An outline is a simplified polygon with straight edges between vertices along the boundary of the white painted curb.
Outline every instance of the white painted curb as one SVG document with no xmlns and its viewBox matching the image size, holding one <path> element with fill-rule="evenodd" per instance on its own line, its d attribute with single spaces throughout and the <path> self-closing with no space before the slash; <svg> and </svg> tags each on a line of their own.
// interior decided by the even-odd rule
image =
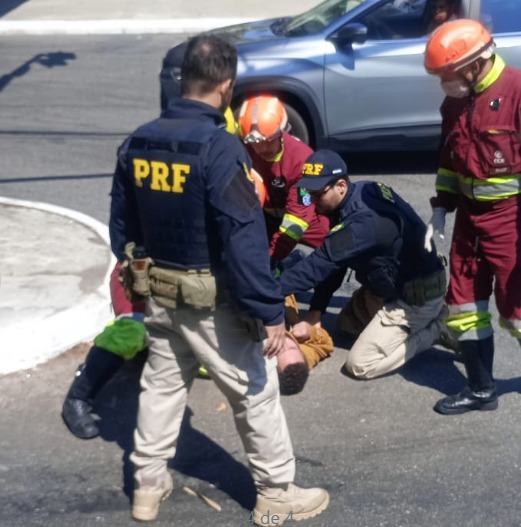
<svg viewBox="0 0 521 527">
<path fill-rule="evenodd" d="M 0 327 L 0 375 L 31 368 L 56 356 L 82 341 L 91 340 L 113 317 L 109 288 L 110 275 L 117 259 L 113 255 L 101 286 L 93 292 L 85 296 L 82 303 L 47 317 L 39 323 L 28 326 L 27 321 L 7 327 Z M 108 227 L 95 219 L 80 212 L 48 204 L 0 197 L 0 204 L 37 209 L 64 216 L 82 224 L 94 231 L 104 242 L 110 245 Z"/>
<path fill-rule="evenodd" d="M 7 35 L 20 35 L 24 34 L 43 35 L 52 34 L 75 35 L 100 34 L 146 34 L 167 33 L 186 34 L 195 33 L 226 26 L 248 22 L 254 20 L 250 18 L 184 18 L 182 19 L 124 19 L 102 20 L 26 20 L 22 21 L 12 20 L 0 20 L 0 34 Z"/>
</svg>

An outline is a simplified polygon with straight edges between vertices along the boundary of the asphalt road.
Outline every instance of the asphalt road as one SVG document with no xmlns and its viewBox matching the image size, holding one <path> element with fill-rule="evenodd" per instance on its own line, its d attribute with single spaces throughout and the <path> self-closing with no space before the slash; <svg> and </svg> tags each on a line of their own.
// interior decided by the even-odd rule
<svg viewBox="0 0 521 527">
<path fill-rule="evenodd" d="M 333 498 L 326 513 L 301 525 L 313 527 L 512 527 L 521 525 L 520 472 L 521 349 L 504 332 L 498 329 L 496 372 L 500 397 L 499 411 L 444 417 L 431 411 L 437 398 L 460 389 L 464 382 L 461 366 L 450 353 L 437 348 L 427 351 L 394 375 L 368 382 L 352 381 L 339 373 L 345 354 L 345 343 L 338 337 L 336 353 L 314 371 L 303 394 L 283 400 L 297 457 L 297 484 L 326 486 Z M 159 106 L 158 73 L 165 50 L 176 42 L 172 35 L 135 37 L 4 37 L 0 65 L 0 196 L 42 201 L 75 209 L 107 222 L 110 181 L 117 145 L 134 127 L 156 116 Z M 55 527 L 128 526 L 131 476 L 128 462 L 137 400 L 140 362 L 129 363 L 101 395 L 97 410 L 101 418 L 102 437 L 86 442 L 75 439 L 65 429 L 59 416 L 61 403 L 85 347 L 81 346 L 33 370 L 0 377 L 0 524 L 4 527 L 51 526 Z M 228 406 L 210 381 L 196 380 L 177 457 L 171 465 L 175 472 L 176 491 L 162 508 L 156 526 L 220 527 L 249 525 L 248 509 L 253 505 L 254 492 Z M 348 156 L 355 180 L 370 177 L 388 182 L 425 218 L 429 218 L 428 198 L 432 192 L 434 163 L 431 155 L 404 154 L 389 156 Z M 218 501 L 224 509 L 219 514 L 180 490 L 186 484 Z M 336 299 L 325 324 L 331 328 L 342 298 L 355 286 L 350 282 Z"/>
</svg>

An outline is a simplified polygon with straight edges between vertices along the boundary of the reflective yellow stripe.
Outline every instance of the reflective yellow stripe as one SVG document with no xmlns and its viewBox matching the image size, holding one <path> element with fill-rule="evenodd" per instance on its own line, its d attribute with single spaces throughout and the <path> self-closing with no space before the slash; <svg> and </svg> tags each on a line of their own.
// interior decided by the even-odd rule
<svg viewBox="0 0 521 527">
<path fill-rule="evenodd" d="M 307 222 L 298 217 L 291 214 L 285 214 L 282 222 L 279 228 L 279 231 L 284 234 L 298 242 L 310 225 Z"/>
<path fill-rule="evenodd" d="M 500 316 L 500 326 L 508 330 L 509 332 L 514 338 L 521 339 L 521 320 L 513 319 L 510 320 Z"/>
<path fill-rule="evenodd" d="M 459 333 L 470 331 L 477 331 L 486 328 L 491 327 L 491 313 L 487 311 L 478 311 L 476 312 L 453 314 L 448 316 L 445 320 L 447 326 L 452 330 Z"/>
<path fill-rule="evenodd" d="M 509 332 L 511 336 L 517 339 L 521 339 L 521 329 L 508 329 Z"/>
<path fill-rule="evenodd" d="M 435 188 L 436 188 L 436 191 L 442 191 L 457 194 L 459 191 L 458 178 L 458 174 L 449 170 L 442 168 L 440 168 L 437 173 Z"/>
<path fill-rule="evenodd" d="M 225 110 L 224 115 L 226 123 L 226 131 L 232 134 L 232 135 L 236 135 L 238 130 L 238 126 L 237 122 L 236 122 L 232 111 L 230 107 L 229 107 Z"/>
<path fill-rule="evenodd" d="M 509 174 L 504 176 L 491 177 L 484 180 L 478 179 L 471 177 L 458 176 L 458 180 L 460 192 L 470 199 L 474 199 L 480 201 L 487 201 L 505 199 L 521 193 L 521 174 Z"/>
</svg>

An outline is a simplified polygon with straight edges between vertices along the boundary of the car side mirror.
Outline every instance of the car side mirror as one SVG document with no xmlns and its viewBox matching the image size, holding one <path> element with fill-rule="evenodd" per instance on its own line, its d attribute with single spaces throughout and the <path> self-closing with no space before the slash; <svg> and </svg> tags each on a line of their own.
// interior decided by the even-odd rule
<svg viewBox="0 0 521 527">
<path fill-rule="evenodd" d="M 342 47 L 348 44 L 356 43 L 359 44 L 363 44 L 367 40 L 368 28 L 364 24 L 358 23 L 351 23 L 343 26 L 334 33 L 330 35 L 329 39 L 336 45 Z"/>
</svg>

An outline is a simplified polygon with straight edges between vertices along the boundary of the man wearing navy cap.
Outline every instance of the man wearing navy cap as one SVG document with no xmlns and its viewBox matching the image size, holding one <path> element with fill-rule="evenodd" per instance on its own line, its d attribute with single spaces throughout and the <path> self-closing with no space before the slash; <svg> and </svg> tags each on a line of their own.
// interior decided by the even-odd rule
<svg viewBox="0 0 521 527">
<path fill-rule="evenodd" d="M 349 180 L 346 164 L 337 153 L 327 150 L 319 150 L 309 157 L 303 167 L 303 176 L 296 185 L 307 190 L 318 213 L 329 216 L 332 227 L 322 246 L 318 248 L 309 256 L 281 275 L 281 284 L 284 295 L 302 292 L 315 288 L 309 311 L 302 324 L 320 325 L 320 316 L 326 309 L 333 294 L 341 285 L 348 268 L 352 268 L 359 283 L 383 303 L 349 350 L 345 366 L 346 372 L 359 379 L 371 379 L 393 371 L 422 351 L 429 348 L 440 335 L 446 310 L 444 303 L 446 280 L 444 265 L 435 251 L 429 252 L 424 247 L 426 226 L 410 205 L 385 184 L 370 181 L 354 183 Z"/>
</svg>

